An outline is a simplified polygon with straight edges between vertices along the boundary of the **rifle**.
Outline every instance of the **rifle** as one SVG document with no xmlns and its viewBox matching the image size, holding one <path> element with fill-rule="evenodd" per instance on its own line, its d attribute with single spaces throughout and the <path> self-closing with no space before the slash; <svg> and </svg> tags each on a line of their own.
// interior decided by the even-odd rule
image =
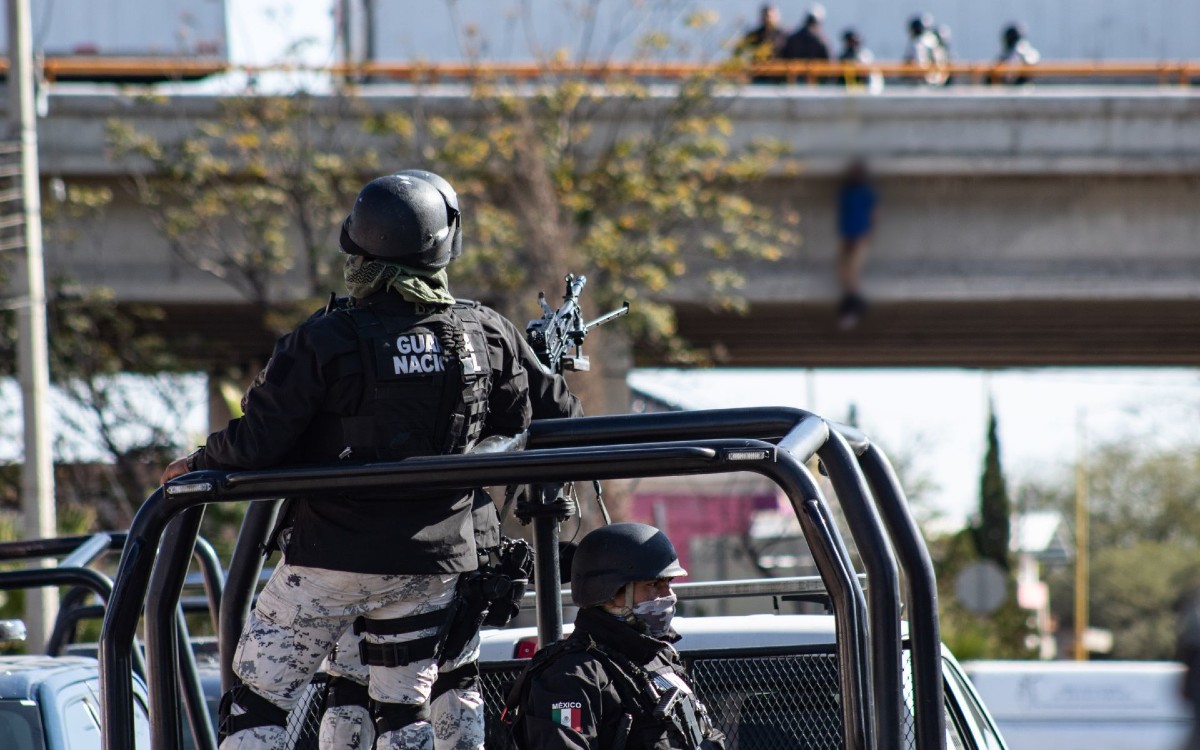
<svg viewBox="0 0 1200 750">
<path fill-rule="evenodd" d="M 541 362 L 552 372 L 559 374 L 567 370 L 579 372 L 590 371 L 590 359 L 582 353 L 583 340 L 589 330 L 629 312 L 629 302 L 625 301 L 623 306 L 585 323 L 579 305 L 579 297 L 587 281 L 586 276 L 566 274 L 566 292 L 563 297 L 563 304 L 555 311 L 547 303 L 544 292 L 538 293 L 538 302 L 543 311 L 542 317 L 530 321 L 526 328 L 527 340 Z M 573 347 L 574 353 L 567 352 Z"/>
</svg>

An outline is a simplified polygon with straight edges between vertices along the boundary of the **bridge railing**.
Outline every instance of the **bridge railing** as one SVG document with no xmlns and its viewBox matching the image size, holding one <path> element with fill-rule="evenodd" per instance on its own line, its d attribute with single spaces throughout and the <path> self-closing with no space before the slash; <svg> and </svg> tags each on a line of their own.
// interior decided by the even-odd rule
<svg viewBox="0 0 1200 750">
<path fill-rule="evenodd" d="M 771 82 L 818 84 L 825 83 L 862 83 L 873 75 L 899 82 L 921 83 L 932 70 L 915 64 L 896 61 L 865 64 L 830 61 L 777 60 L 750 64 L 734 61 L 712 64 L 665 62 L 544 63 L 532 62 L 460 63 L 423 63 L 376 61 L 350 66 L 335 66 L 329 69 L 332 74 L 373 80 L 392 80 L 410 82 L 442 82 L 484 80 L 534 81 L 549 76 L 576 77 L 598 81 L 637 80 L 681 81 L 698 76 L 712 76 L 735 83 Z M 936 72 L 958 82 L 978 84 L 1022 78 L 1072 83 L 1127 82 L 1188 85 L 1200 82 L 1200 60 L 1194 61 L 1062 61 L 1025 65 L 999 64 L 993 61 L 954 62 L 936 68 Z"/>
<path fill-rule="evenodd" d="M 533 81 L 553 76 L 576 77 L 599 82 L 628 80 L 653 81 L 680 81 L 699 76 L 714 76 L 732 83 L 771 82 L 815 84 L 830 83 L 861 83 L 873 75 L 895 82 L 921 83 L 932 71 L 919 65 L 897 61 L 883 61 L 864 64 L 830 61 L 773 60 L 750 64 L 732 59 L 719 63 L 618 61 L 585 63 L 521 61 L 511 62 L 448 62 L 374 61 L 349 65 L 311 66 L 286 64 L 259 66 L 233 65 L 220 58 L 51 56 L 42 61 L 42 75 L 49 82 L 68 80 L 126 80 L 131 81 L 192 80 L 223 73 L 307 72 L 360 81 L 455 82 L 482 80 Z M 1010 65 L 989 61 L 958 61 L 936 68 L 936 72 L 957 82 L 979 84 L 1018 78 L 1080 84 L 1117 82 L 1174 85 L 1200 84 L 1200 60 L 1170 61 L 1052 61 L 1031 65 Z M 8 61 L 0 57 L 0 76 L 7 72 Z"/>
</svg>

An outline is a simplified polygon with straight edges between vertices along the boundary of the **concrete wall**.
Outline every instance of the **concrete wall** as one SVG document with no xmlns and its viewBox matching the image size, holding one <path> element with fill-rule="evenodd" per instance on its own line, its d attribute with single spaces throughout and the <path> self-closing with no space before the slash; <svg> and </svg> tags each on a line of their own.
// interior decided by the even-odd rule
<svg viewBox="0 0 1200 750">
<path fill-rule="evenodd" d="M 760 92 L 753 87 L 726 101 L 737 145 L 762 137 L 778 139 L 792 147 L 795 163 L 780 165 L 778 178 L 757 197 L 799 210 L 804 240 L 783 263 L 752 271 L 751 299 L 781 300 L 830 294 L 834 248 L 833 207 L 837 175 L 851 156 L 865 156 L 874 169 L 881 197 L 877 236 L 866 273 L 878 296 L 895 299 L 1130 297 L 1200 297 L 1200 211 L 1200 96 L 1177 90 L 1033 92 L 1006 95 L 972 92 L 947 95 L 913 92 L 872 97 L 809 90 Z M 175 97 L 166 108 L 123 95 L 52 95 L 49 116 L 43 123 L 41 146 L 44 174 L 69 180 L 92 179 L 114 186 L 115 202 L 102 226 L 88 228 L 73 250 L 50 243 L 49 265 L 74 268 L 87 282 L 110 284 L 127 299 L 232 301 L 241 297 L 227 285 L 190 268 L 171 255 L 119 176 L 129 168 L 108 161 L 103 130 L 109 117 L 120 116 L 167 139 L 181 136 L 214 111 L 213 97 Z M 379 111 L 420 106 L 466 119 L 478 115 L 477 106 L 450 89 L 425 90 L 374 89 L 355 106 Z M 353 147 L 387 145 L 364 136 L 355 116 L 346 115 L 342 127 Z M 596 138 L 602 138 L 620 112 L 614 105 L 595 118 Z M 655 99 L 633 110 L 644 121 L 653 120 L 664 102 Z M 682 295 L 701 294 L 684 284 Z"/>
</svg>

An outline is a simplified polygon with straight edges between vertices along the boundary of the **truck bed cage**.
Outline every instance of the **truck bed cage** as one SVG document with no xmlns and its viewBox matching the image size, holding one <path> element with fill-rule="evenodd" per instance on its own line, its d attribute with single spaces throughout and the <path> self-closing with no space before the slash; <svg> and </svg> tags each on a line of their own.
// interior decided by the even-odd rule
<svg viewBox="0 0 1200 750">
<path fill-rule="evenodd" d="M 230 651 L 244 622 L 262 562 L 261 549 L 282 497 L 388 490 L 399 499 L 418 491 L 627 478 L 753 472 L 771 479 L 784 491 L 794 509 L 833 607 L 845 748 L 899 750 L 902 705 L 899 566 L 907 579 L 917 750 L 944 749 L 945 723 L 935 580 L 929 555 L 888 458 L 861 433 L 795 408 L 748 408 L 539 421 L 530 425 L 526 451 L 409 458 L 398 462 L 266 471 L 194 471 L 159 488 L 142 504 L 129 530 L 100 637 L 104 748 L 114 750 L 133 746 L 131 659 L 138 614 L 145 607 L 152 746 L 157 750 L 178 750 L 181 746 L 179 696 L 171 688 L 180 670 L 195 669 L 181 658 L 174 616 L 205 504 L 253 500 L 243 521 L 220 608 L 222 678 L 230 671 Z M 534 540 L 540 581 L 554 584 L 537 588 L 539 633 L 543 643 L 561 636 L 560 587 L 557 576 L 557 523 L 548 516 L 534 518 Z M 869 605 L 825 497 L 805 463 L 816 455 L 833 486 L 872 587 Z M 207 738 L 196 738 L 199 750 L 211 750 Z M 542 575 L 552 560 L 553 575 Z"/>
<path fill-rule="evenodd" d="M 782 577 L 672 583 L 671 587 L 679 601 L 701 600 L 705 599 L 755 597 L 800 594 L 823 595 L 828 596 L 829 592 L 820 576 L 792 576 Z M 531 590 L 525 593 L 520 604 L 522 609 L 536 606 L 537 593 Z M 568 606 L 572 601 L 570 588 L 563 588 L 560 594 L 561 603 Z M 865 593 L 867 580 L 865 575 L 859 573 L 856 577 Z"/>
</svg>

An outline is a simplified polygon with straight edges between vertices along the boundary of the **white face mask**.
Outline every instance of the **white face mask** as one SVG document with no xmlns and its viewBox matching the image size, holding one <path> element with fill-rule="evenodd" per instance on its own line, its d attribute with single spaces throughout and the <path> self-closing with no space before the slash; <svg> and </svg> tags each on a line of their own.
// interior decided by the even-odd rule
<svg viewBox="0 0 1200 750">
<path fill-rule="evenodd" d="M 653 636 L 660 637 L 666 634 L 669 628 L 676 609 L 677 597 L 672 593 L 667 596 L 645 601 L 632 607 L 632 614 L 646 625 Z"/>
</svg>

